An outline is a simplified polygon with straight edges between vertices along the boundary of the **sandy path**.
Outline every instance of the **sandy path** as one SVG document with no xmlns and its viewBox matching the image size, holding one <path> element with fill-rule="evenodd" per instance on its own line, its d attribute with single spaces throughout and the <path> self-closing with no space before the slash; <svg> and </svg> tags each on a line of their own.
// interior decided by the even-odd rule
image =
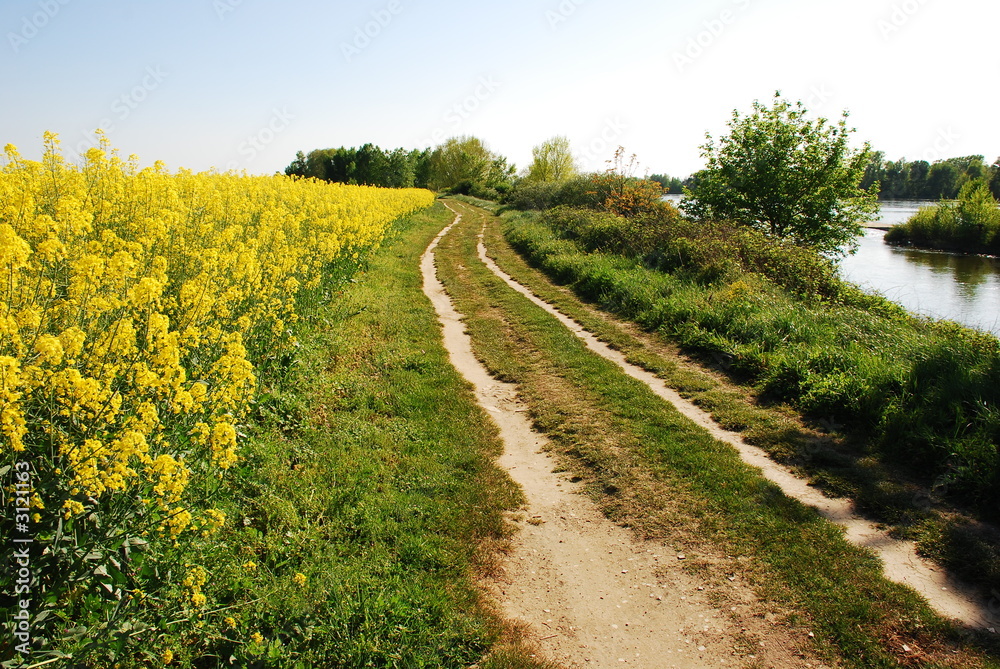
<svg viewBox="0 0 1000 669">
<path fill-rule="evenodd" d="M 661 669 L 668 668 L 734 667 L 743 665 L 730 634 L 728 616 L 708 604 L 702 582 L 682 569 L 677 554 L 660 554 L 654 544 L 635 542 L 628 531 L 608 520 L 591 500 L 577 493 L 577 485 L 553 472 L 554 462 L 541 451 L 546 439 L 533 431 L 513 385 L 494 380 L 473 354 L 469 336 L 435 272 L 434 248 L 460 217 L 438 235 L 421 258 L 424 290 L 434 306 L 443 327 L 443 339 L 452 363 L 474 387 L 477 399 L 499 426 L 506 449 L 499 462 L 522 487 L 528 502 L 528 522 L 521 525 L 502 581 L 493 586 L 509 617 L 527 624 L 546 658 L 573 667 L 629 666 Z"/>
<path fill-rule="evenodd" d="M 883 561 L 887 578 L 911 587 L 919 593 L 941 614 L 971 627 L 1000 629 L 1000 620 L 990 609 L 995 607 L 995 599 L 988 602 L 972 589 L 958 582 L 934 564 L 918 556 L 914 542 L 896 540 L 870 522 L 854 514 L 853 505 L 849 500 L 828 498 L 787 468 L 772 461 L 763 450 L 746 443 L 740 434 L 724 430 L 705 411 L 670 388 L 657 376 L 627 362 L 624 355 L 606 345 L 570 318 L 536 296 L 500 269 L 487 253 L 480 233 L 479 256 L 491 271 L 520 293 L 555 317 L 582 340 L 594 352 L 617 364 L 628 375 L 646 384 L 653 392 L 673 405 L 684 415 L 706 430 L 714 437 L 735 447 L 745 462 L 762 470 L 764 476 L 779 486 L 787 495 L 816 508 L 822 515 L 845 529 L 847 540 L 873 550 Z"/>
</svg>

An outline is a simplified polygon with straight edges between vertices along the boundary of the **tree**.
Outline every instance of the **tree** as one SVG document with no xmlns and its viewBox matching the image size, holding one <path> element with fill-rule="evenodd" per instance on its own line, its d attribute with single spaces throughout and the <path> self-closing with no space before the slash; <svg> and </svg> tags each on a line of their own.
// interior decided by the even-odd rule
<svg viewBox="0 0 1000 669">
<path fill-rule="evenodd" d="M 463 136 L 448 139 L 434 150 L 430 157 L 430 186 L 437 191 L 453 187 L 464 181 L 474 182 L 483 180 L 493 160 L 492 156 L 482 141 L 474 137 Z"/>
<path fill-rule="evenodd" d="M 509 184 L 515 170 L 514 166 L 509 165 L 506 158 L 492 152 L 483 141 L 475 137 L 463 136 L 448 139 L 431 153 L 429 159 L 429 187 L 435 190 L 442 190 L 460 187 L 467 189 L 478 185 L 497 190 L 504 188 Z"/>
<path fill-rule="evenodd" d="M 958 168 L 951 161 L 941 161 L 933 164 L 930 168 L 928 174 L 926 195 L 927 199 L 955 199 L 958 193 L 960 173 Z"/>
<path fill-rule="evenodd" d="M 294 176 L 303 177 L 307 176 L 307 160 L 305 155 L 302 151 L 298 151 L 294 160 L 285 170 L 285 174 L 288 176 Z"/>
<path fill-rule="evenodd" d="M 484 182 L 485 187 L 498 191 L 499 194 L 508 191 L 512 184 L 516 173 L 516 166 L 508 163 L 508 159 L 506 157 L 494 154 Z"/>
<path fill-rule="evenodd" d="M 735 110 L 729 123 L 730 133 L 716 144 L 710 134 L 701 149 L 708 166 L 699 173 L 695 190 L 685 190 L 689 198 L 683 208 L 697 219 L 727 219 L 832 255 L 852 251 L 856 239 L 863 231 L 862 222 L 873 219 L 878 211 L 876 187 L 865 191 L 860 185 L 871 157 L 871 149 L 867 142 L 861 150 L 850 149 L 848 139 L 853 130 L 847 127 L 847 111 L 835 125 L 824 118 L 810 120 L 801 101 L 793 105 L 778 92 L 770 108 L 754 101 L 752 114 L 745 117 Z"/>
<path fill-rule="evenodd" d="M 930 168 L 930 163 L 924 160 L 919 160 L 908 164 L 907 182 L 904 196 L 911 199 L 923 199 L 927 188 L 927 180 Z"/>
<path fill-rule="evenodd" d="M 865 173 L 862 179 L 861 187 L 867 190 L 874 185 L 883 183 L 885 176 L 886 168 L 885 153 L 881 151 L 871 153 L 867 167 L 866 165 Z"/>
<path fill-rule="evenodd" d="M 526 180 L 533 182 L 544 182 L 559 183 L 567 181 L 577 175 L 576 163 L 571 151 L 569 139 L 564 136 L 556 136 L 533 148 L 533 162 L 529 168 Z"/>
</svg>

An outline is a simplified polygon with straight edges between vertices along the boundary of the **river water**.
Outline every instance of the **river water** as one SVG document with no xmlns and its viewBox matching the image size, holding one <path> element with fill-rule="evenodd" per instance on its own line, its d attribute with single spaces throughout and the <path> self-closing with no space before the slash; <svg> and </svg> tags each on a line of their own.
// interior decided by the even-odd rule
<svg viewBox="0 0 1000 669">
<path fill-rule="evenodd" d="M 940 319 L 947 319 L 1000 335 L 1000 259 L 896 247 L 884 244 L 884 230 L 868 229 L 859 243 L 858 253 L 841 261 L 841 276 L 867 290 L 878 292 L 914 312 Z M 876 225 L 889 225 L 906 220 L 922 206 L 934 203 L 918 202 L 886 202 L 882 204 L 883 218 Z"/>
<path fill-rule="evenodd" d="M 840 261 L 842 277 L 869 291 L 878 292 L 913 312 L 934 318 L 954 320 L 965 325 L 1000 335 L 1000 259 L 895 247 L 884 244 L 884 230 L 869 228 L 860 240 L 857 253 Z M 881 220 L 871 224 L 883 227 L 904 222 L 921 208 L 936 203 L 921 201 L 895 201 L 881 203 Z M 668 195 L 667 199 L 676 205 L 681 196 Z"/>
</svg>

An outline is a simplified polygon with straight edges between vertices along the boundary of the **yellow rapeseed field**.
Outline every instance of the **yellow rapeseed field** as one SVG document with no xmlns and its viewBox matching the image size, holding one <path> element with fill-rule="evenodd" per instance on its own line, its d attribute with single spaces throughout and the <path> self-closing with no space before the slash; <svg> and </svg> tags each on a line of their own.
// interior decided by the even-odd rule
<svg viewBox="0 0 1000 669">
<path fill-rule="evenodd" d="M 256 390 L 258 366 L 296 346 L 290 327 L 300 317 L 299 306 L 322 295 L 324 271 L 378 245 L 391 221 L 433 203 L 433 194 L 422 189 L 391 190 L 267 176 L 169 171 L 161 164 L 139 170 L 136 158 L 122 159 L 106 145 L 89 150 L 79 167 L 62 158 L 57 137 L 48 133 L 42 162 L 26 160 L 9 144 L 0 180 L 0 467 L 27 462 L 31 468 L 31 504 L 39 541 L 76 531 L 78 545 L 91 530 L 107 537 L 133 533 L 175 541 L 189 535 L 210 533 L 226 521 L 222 512 L 190 503 L 195 481 L 216 478 L 239 460 L 240 423 Z M 202 602 L 196 578 L 189 587 L 192 602 Z"/>
</svg>

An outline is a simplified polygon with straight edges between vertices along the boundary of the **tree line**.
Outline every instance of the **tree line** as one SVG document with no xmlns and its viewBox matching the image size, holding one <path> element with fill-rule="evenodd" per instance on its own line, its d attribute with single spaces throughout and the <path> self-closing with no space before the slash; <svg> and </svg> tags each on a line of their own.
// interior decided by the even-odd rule
<svg viewBox="0 0 1000 669">
<path fill-rule="evenodd" d="M 908 161 L 904 158 L 894 161 L 887 161 L 884 152 L 874 152 L 871 157 L 862 182 L 862 187 L 868 189 L 875 184 L 879 184 L 878 199 L 955 200 L 966 184 L 981 179 L 986 181 L 994 197 L 1000 198 L 1000 157 L 989 166 L 982 155 L 975 155 L 938 160 L 932 163 L 925 160 Z"/>
<path fill-rule="evenodd" d="M 329 182 L 394 188 L 427 187 L 429 182 L 429 166 L 430 150 L 409 150 L 402 149 L 386 150 L 369 143 L 357 148 L 345 147 L 313 150 L 306 154 L 299 150 L 295 159 L 285 170 L 285 174 L 290 176 L 309 177 Z"/>
<path fill-rule="evenodd" d="M 473 137 L 455 137 L 433 149 L 411 150 L 400 148 L 388 150 L 369 143 L 357 148 L 344 147 L 313 150 L 306 154 L 299 150 L 295 159 L 285 170 L 285 175 L 314 178 L 330 182 L 391 188 L 427 188 L 438 191 L 447 190 L 469 194 L 473 191 L 478 195 L 497 199 L 511 187 L 515 176 L 515 167 L 504 157 L 494 152 L 480 139 Z"/>
</svg>

